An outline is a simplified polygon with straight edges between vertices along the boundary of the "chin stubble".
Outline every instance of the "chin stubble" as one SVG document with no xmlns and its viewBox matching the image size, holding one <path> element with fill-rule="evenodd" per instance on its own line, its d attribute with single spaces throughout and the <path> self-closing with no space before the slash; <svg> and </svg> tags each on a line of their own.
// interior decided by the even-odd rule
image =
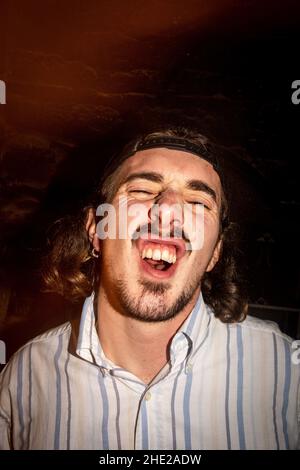
<svg viewBox="0 0 300 470">
<path fill-rule="evenodd" d="M 167 296 L 168 290 L 172 287 L 168 284 L 148 281 L 138 281 L 142 289 L 138 297 L 133 297 L 130 293 L 127 283 L 123 280 L 118 280 L 115 286 L 123 314 L 132 318 L 147 322 L 158 322 L 170 320 L 183 310 L 189 302 L 200 284 L 200 278 L 190 283 L 186 287 L 176 299 L 169 305 L 167 305 Z"/>
</svg>

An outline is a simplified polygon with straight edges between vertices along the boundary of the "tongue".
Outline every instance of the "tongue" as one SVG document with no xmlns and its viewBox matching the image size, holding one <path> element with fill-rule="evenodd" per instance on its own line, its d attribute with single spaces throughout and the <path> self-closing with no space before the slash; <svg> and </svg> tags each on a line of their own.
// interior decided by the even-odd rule
<svg viewBox="0 0 300 470">
<path fill-rule="evenodd" d="M 147 263 L 152 265 L 155 266 L 159 264 L 163 264 L 163 261 L 159 260 L 158 262 L 158 260 L 148 259 L 146 258 L 145 260 Z"/>
<path fill-rule="evenodd" d="M 165 265 L 164 261 L 161 260 L 157 261 L 159 260 L 148 259 L 143 260 L 145 261 L 154 268 L 161 270 L 163 270 L 165 267 Z"/>
</svg>

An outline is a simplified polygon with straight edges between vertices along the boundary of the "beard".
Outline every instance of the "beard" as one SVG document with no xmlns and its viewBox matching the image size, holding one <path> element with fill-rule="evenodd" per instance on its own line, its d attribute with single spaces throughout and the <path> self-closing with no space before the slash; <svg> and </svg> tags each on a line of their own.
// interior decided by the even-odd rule
<svg viewBox="0 0 300 470">
<path fill-rule="evenodd" d="M 130 293 L 130 289 L 126 281 L 120 279 L 115 285 L 115 293 L 117 294 L 123 314 L 132 318 L 145 322 L 160 322 L 170 320 L 183 310 L 192 298 L 200 284 L 201 276 L 193 279 L 185 288 L 173 301 L 168 301 L 168 293 L 171 288 L 170 284 L 142 280 L 138 281 L 141 288 L 138 295 L 134 295 Z"/>
</svg>

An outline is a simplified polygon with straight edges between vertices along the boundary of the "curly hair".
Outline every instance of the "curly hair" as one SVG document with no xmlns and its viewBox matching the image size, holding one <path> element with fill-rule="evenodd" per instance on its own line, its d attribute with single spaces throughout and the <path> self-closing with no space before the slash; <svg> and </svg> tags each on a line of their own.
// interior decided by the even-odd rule
<svg viewBox="0 0 300 470">
<path fill-rule="evenodd" d="M 54 224 L 48 241 L 49 247 L 48 252 L 43 261 L 43 268 L 42 273 L 46 291 L 56 292 L 73 301 L 81 300 L 98 288 L 100 268 L 99 260 L 91 256 L 91 247 L 85 227 L 88 211 L 91 207 L 95 208 L 102 203 L 111 201 L 119 186 L 121 169 L 124 161 L 136 152 L 143 141 L 153 137 L 171 137 L 182 138 L 207 150 L 208 154 L 213 156 L 214 162 L 219 156 L 218 147 L 203 135 L 185 128 L 169 128 L 146 134 L 138 137 L 125 146 L 121 153 L 115 154 L 108 163 L 97 189 L 91 200 L 92 202 L 75 215 L 61 219 Z M 247 314 L 247 302 L 243 281 L 237 267 L 237 252 L 236 229 L 235 225 L 229 222 L 228 204 L 225 190 L 224 177 L 218 161 L 218 172 L 222 186 L 220 217 L 220 224 L 219 239 L 223 240 L 219 260 L 212 271 L 205 273 L 201 281 L 201 288 L 204 300 L 212 309 L 216 317 L 223 322 L 228 323 L 243 321 Z"/>
</svg>

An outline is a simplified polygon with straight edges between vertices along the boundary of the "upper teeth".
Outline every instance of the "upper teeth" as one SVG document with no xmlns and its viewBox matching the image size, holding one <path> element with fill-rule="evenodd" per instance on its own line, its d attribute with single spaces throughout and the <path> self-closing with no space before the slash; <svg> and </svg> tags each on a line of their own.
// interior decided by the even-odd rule
<svg viewBox="0 0 300 470">
<path fill-rule="evenodd" d="M 176 262 L 176 253 L 174 254 L 171 252 L 175 249 L 169 250 L 166 246 L 162 249 L 158 248 L 153 249 L 149 248 L 144 248 L 143 252 L 142 253 L 142 259 L 146 258 L 150 259 L 157 260 L 157 261 L 162 260 L 167 262 L 173 264 Z"/>
</svg>

